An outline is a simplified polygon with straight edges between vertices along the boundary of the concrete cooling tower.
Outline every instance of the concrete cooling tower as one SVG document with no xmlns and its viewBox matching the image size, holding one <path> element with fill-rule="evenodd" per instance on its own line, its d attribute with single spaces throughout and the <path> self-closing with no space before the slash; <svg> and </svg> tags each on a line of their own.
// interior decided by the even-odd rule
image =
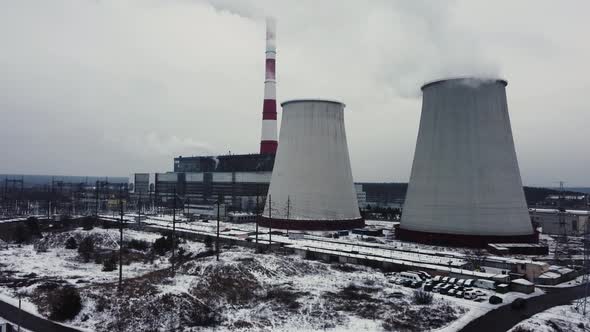
<svg viewBox="0 0 590 332">
<path fill-rule="evenodd" d="M 283 111 L 278 148 L 268 194 L 263 214 L 259 221 L 262 226 L 275 228 L 305 230 L 332 230 L 364 227 L 364 221 L 360 215 L 351 170 L 344 124 L 344 104 L 335 101 L 321 100 L 293 100 L 282 103 Z"/>
<path fill-rule="evenodd" d="M 480 247 L 492 242 L 538 242 L 538 235 L 534 232 L 529 216 L 517 161 L 509 117 L 505 89 L 507 81 L 465 78 L 436 81 L 423 86 L 423 105 L 412 170 L 400 225 L 396 232 L 399 239 L 435 244 Z"/>
</svg>

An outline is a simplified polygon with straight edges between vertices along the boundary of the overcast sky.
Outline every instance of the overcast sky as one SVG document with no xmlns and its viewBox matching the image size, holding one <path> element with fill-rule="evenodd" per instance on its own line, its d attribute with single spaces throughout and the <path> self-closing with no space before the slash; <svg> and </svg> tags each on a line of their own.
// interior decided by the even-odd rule
<svg viewBox="0 0 590 332">
<path fill-rule="evenodd" d="M 178 0 L 0 0 L 0 173 L 126 176 L 133 172 L 171 171 L 174 156 L 233 153 L 255 153 L 259 149 L 264 73 L 264 16 L 273 15 L 277 20 L 277 93 L 279 101 L 300 97 L 334 98 L 346 103 L 346 128 L 355 181 L 402 182 L 409 178 L 419 122 L 421 103 L 420 86 L 425 82 L 451 76 L 478 75 L 495 76 L 508 79 L 508 103 L 523 182 L 528 185 L 556 186 L 560 179 L 571 185 L 590 185 L 590 106 L 587 98 L 590 85 L 589 1 L 466 1 L 398 1 L 236 0 L 232 1 Z"/>
</svg>

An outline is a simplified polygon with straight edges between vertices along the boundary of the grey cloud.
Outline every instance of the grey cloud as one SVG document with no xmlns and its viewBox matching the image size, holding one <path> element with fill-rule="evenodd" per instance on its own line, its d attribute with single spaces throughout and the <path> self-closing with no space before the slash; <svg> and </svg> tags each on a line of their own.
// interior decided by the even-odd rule
<svg viewBox="0 0 590 332">
<path fill-rule="evenodd" d="M 419 88 L 424 82 L 448 76 L 499 76 L 508 80 L 509 107 L 523 179 L 527 184 L 548 185 L 559 179 L 582 185 L 588 183 L 588 155 L 578 151 L 584 150 L 590 117 L 585 96 L 590 79 L 587 74 L 590 47 L 580 39 L 580 31 L 590 31 L 590 24 L 583 14 L 590 8 L 586 1 L 571 1 L 568 6 L 550 1 L 420 1 L 212 0 L 44 1 L 38 0 L 0 1 L 0 39 L 4 44 L 0 57 L 0 137 L 1 173 L 38 173 L 124 175 L 134 171 L 164 171 L 172 168 L 172 158 L 179 154 L 250 153 L 258 151 L 264 70 L 264 17 L 273 16 L 277 18 L 277 68 L 279 101 L 296 97 L 320 97 L 340 99 L 347 104 L 346 122 L 354 176 L 357 181 L 406 181 L 409 175 L 420 114 Z"/>
</svg>

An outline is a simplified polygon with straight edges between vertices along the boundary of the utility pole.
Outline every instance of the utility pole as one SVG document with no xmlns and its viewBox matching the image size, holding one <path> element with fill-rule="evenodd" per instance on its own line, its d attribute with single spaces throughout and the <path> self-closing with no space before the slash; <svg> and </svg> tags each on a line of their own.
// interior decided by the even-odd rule
<svg viewBox="0 0 590 332">
<path fill-rule="evenodd" d="M 140 190 L 139 194 L 138 205 L 138 225 L 141 226 L 141 220 L 142 198 L 142 193 Z"/>
<path fill-rule="evenodd" d="M 19 307 L 18 318 L 18 324 L 17 331 L 20 332 L 21 330 L 22 318 L 21 299 L 22 296 L 20 292 L 18 294 Z"/>
<path fill-rule="evenodd" d="M 258 220 L 260 215 L 259 213 L 260 209 L 259 204 L 259 191 L 257 186 L 256 206 L 255 209 L 255 215 L 256 213 L 255 219 L 256 231 L 255 235 L 255 239 L 256 249 L 258 249 L 258 232 L 259 234 L 258 225 Z"/>
<path fill-rule="evenodd" d="M 288 196 L 287 205 L 287 210 L 286 219 L 289 220 L 290 214 L 290 196 Z M 289 229 L 287 226 L 287 236 L 289 233 Z"/>
<path fill-rule="evenodd" d="M 99 201 L 99 187 L 100 183 L 99 180 L 96 180 L 95 193 L 95 214 L 98 219 Z"/>
<path fill-rule="evenodd" d="M 272 199 L 270 193 L 269 195 L 269 250 L 273 249 L 272 248 Z"/>
<path fill-rule="evenodd" d="M 176 202 L 177 198 L 176 193 L 176 187 L 174 188 L 173 205 L 173 221 L 172 242 L 172 275 L 175 276 L 175 254 L 176 236 L 175 232 L 176 214 Z"/>
<path fill-rule="evenodd" d="M 566 252 L 564 253 L 569 256 L 568 237 L 565 218 L 567 213 L 563 203 L 564 197 L 564 182 L 560 180 L 560 189 L 558 203 L 558 234 L 556 238 L 555 244 L 554 261 L 558 262 L 564 259 L 562 252 Z"/>
<path fill-rule="evenodd" d="M 119 292 L 122 291 L 122 259 L 123 239 L 123 224 L 124 220 L 123 199 L 123 192 L 122 187 L 121 185 L 119 192 L 120 217 L 120 234 L 119 255 Z"/>
<path fill-rule="evenodd" d="M 217 206 L 217 221 L 216 240 L 216 260 L 219 261 L 219 256 L 220 250 L 219 246 L 220 226 L 220 207 L 221 195 L 218 195 Z"/>
</svg>

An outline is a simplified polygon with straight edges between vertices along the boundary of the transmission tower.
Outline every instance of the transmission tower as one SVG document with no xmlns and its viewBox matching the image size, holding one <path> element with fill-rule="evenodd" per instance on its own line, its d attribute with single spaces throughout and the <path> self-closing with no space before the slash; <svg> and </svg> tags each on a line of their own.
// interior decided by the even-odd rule
<svg viewBox="0 0 590 332">
<path fill-rule="evenodd" d="M 589 282 L 590 284 L 590 223 L 586 222 L 586 226 L 584 235 L 583 240 L 583 255 L 582 270 L 583 276 L 582 281 L 582 285 L 584 285 L 584 296 L 576 302 L 576 310 L 580 312 L 586 317 L 587 310 L 590 310 L 588 302 L 590 287 Z"/>
<path fill-rule="evenodd" d="M 564 207 L 563 200 L 565 199 L 564 194 L 564 182 L 560 180 L 560 188 L 558 202 L 558 234 L 555 240 L 555 244 L 554 257 L 555 262 L 560 262 L 564 260 L 568 256 L 570 252 L 568 242 L 568 237 L 566 223 L 566 210 Z"/>
</svg>

